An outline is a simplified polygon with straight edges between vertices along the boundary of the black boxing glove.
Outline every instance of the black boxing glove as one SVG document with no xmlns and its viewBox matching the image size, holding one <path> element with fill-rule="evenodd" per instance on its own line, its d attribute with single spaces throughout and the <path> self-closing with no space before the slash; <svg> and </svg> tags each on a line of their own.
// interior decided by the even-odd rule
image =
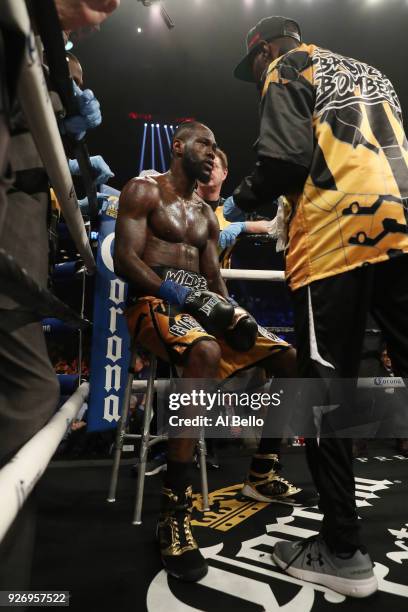
<svg viewBox="0 0 408 612">
<path fill-rule="evenodd" d="M 203 327 L 209 333 L 217 337 L 222 336 L 233 323 L 234 313 L 234 307 L 221 296 L 210 291 L 202 291 L 192 290 L 185 299 L 183 306 L 186 312 L 190 313 Z"/>
<path fill-rule="evenodd" d="M 235 350 L 241 352 L 247 352 L 255 345 L 258 332 L 258 325 L 255 319 L 246 311 L 237 304 L 234 314 L 236 318 L 236 321 L 231 328 L 227 329 L 224 335 L 224 338 L 228 345 Z"/>
</svg>

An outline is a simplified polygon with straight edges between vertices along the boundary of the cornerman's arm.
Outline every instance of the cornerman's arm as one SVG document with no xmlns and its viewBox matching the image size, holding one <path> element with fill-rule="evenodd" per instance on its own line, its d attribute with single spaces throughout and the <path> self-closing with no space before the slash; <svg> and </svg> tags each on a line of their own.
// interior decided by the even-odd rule
<svg viewBox="0 0 408 612">
<path fill-rule="evenodd" d="M 207 280 L 209 290 L 214 292 L 226 298 L 229 296 L 227 288 L 220 272 L 220 266 L 218 258 L 219 225 L 217 218 L 211 208 L 207 204 L 204 213 L 208 221 L 208 227 L 209 233 L 207 242 L 200 254 L 200 271 Z"/>
</svg>

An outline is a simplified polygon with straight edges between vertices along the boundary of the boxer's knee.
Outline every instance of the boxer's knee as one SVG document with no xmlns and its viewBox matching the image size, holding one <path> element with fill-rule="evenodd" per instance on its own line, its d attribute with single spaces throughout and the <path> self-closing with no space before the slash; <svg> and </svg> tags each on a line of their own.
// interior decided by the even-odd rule
<svg viewBox="0 0 408 612">
<path fill-rule="evenodd" d="M 217 342 L 212 340 L 204 340 L 196 343 L 189 351 L 185 368 L 185 374 L 187 373 L 192 377 L 202 378 L 207 377 L 215 377 L 218 370 L 221 357 L 221 350 Z"/>
<path fill-rule="evenodd" d="M 277 352 L 264 362 L 265 371 L 269 377 L 274 376 L 284 378 L 294 378 L 298 377 L 296 350 L 292 346 L 286 350 Z"/>
</svg>

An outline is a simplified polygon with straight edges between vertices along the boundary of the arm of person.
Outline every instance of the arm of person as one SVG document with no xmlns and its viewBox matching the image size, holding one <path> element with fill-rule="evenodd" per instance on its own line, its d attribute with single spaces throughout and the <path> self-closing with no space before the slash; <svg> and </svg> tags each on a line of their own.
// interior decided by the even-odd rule
<svg viewBox="0 0 408 612">
<path fill-rule="evenodd" d="M 269 234 L 272 228 L 271 225 L 272 221 L 267 220 L 251 221 L 246 220 L 246 215 L 236 204 L 233 196 L 231 196 L 225 200 L 223 207 L 223 215 L 226 220 L 232 223 L 237 222 L 245 223 L 245 226 L 242 230 L 242 232 L 254 234 Z"/>
<path fill-rule="evenodd" d="M 69 134 L 77 140 L 82 140 L 88 130 L 98 127 L 102 122 L 102 115 L 100 109 L 100 104 L 92 90 L 88 89 L 83 90 L 73 81 L 74 93 L 78 108 L 76 114 L 66 117 L 62 117 L 59 121 L 59 128 L 62 135 Z M 101 156 L 96 156 L 101 159 Z M 110 176 L 114 176 L 112 173 Z"/>
<path fill-rule="evenodd" d="M 267 234 L 271 232 L 272 228 L 272 221 L 261 220 L 257 221 L 236 222 L 232 223 L 222 230 L 220 231 L 218 245 L 222 249 L 228 248 L 234 244 L 241 233 L 262 234 Z"/>
<path fill-rule="evenodd" d="M 151 179 L 133 179 L 129 181 L 122 191 L 119 201 L 119 208 L 115 231 L 114 263 L 115 273 L 133 284 L 142 295 L 150 295 L 157 296 L 162 282 L 159 276 L 146 264 L 141 259 L 146 243 L 148 232 L 148 219 L 149 215 L 155 207 L 160 197 L 157 183 Z"/>
<path fill-rule="evenodd" d="M 115 175 L 110 168 L 101 155 L 90 156 L 90 161 L 92 169 L 94 183 L 97 185 L 103 185 L 115 176 Z M 80 176 L 81 174 L 78 161 L 75 159 L 69 159 L 68 163 L 71 174 L 75 176 Z"/>
<path fill-rule="evenodd" d="M 208 222 L 208 238 L 205 246 L 200 253 L 200 273 L 207 279 L 208 289 L 226 298 L 229 298 L 228 290 L 220 272 L 220 266 L 218 256 L 219 226 L 217 218 L 210 206 L 205 205 L 204 212 Z"/>
<path fill-rule="evenodd" d="M 289 197 L 294 197 L 302 191 L 309 172 L 306 168 L 287 162 L 265 158 L 261 158 L 257 163 L 254 172 L 249 176 L 245 177 L 241 183 L 234 191 L 234 197 L 241 208 L 247 212 L 253 212 L 261 205 L 282 195 L 286 195 Z"/>
<path fill-rule="evenodd" d="M 232 315 L 232 319 L 229 326 L 223 330 L 223 337 L 230 346 L 236 350 L 243 351 L 250 350 L 255 343 L 258 331 L 258 327 L 256 321 L 230 297 L 225 283 L 221 275 L 217 247 L 219 239 L 219 221 L 209 205 L 206 214 L 208 221 L 208 228 L 209 232 L 207 241 L 205 246 L 201 253 L 200 262 L 200 272 L 206 277 L 209 290 L 214 292 L 224 297 L 233 308 Z"/>
<path fill-rule="evenodd" d="M 246 221 L 246 233 L 257 234 L 266 234 L 270 233 L 273 227 L 273 224 L 271 220 L 260 220 L 256 221 Z"/>
<path fill-rule="evenodd" d="M 245 211 L 253 211 L 261 204 L 283 195 L 292 196 L 300 193 L 309 174 L 314 148 L 313 124 L 314 92 L 312 85 L 299 72 L 298 67 L 294 64 L 286 67 L 286 78 L 282 81 L 282 67 L 278 77 L 273 74 L 269 75 L 261 105 L 261 115 L 260 134 L 257 144 L 257 162 L 253 173 L 245 178 L 233 194 L 235 204 Z M 295 62 L 294 54 L 289 54 L 285 62 Z"/>
<path fill-rule="evenodd" d="M 245 233 L 247 231 L 246 226 L 246 222 L 236 222 L 232 223 L 222 230 L 221 230 L 219 235 L 218 246 L 222 249 L 228 248 L 234 244 L 241 233 Z"/>
<path fill-rule="evenodd" d="M 244 212 L 237 206 L 232 195 L 225 200 L 223 207 L 223 215 L 226 220 L 230 222 L 242 222 L 246 221 Z"/>
</svg>

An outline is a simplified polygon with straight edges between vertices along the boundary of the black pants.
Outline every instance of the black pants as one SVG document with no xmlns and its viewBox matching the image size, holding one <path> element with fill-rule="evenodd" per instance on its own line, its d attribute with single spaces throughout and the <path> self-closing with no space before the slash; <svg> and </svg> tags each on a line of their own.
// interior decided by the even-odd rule
<svg viewBox="0 0 408 612">
<path fill-rule="evenodd" d="M 3 293 L 0 285 L 0 467 L 7 463 L 18 450 L 43 427 L 56 410 L 59 396 L 59 384 L 49 359 L 41 322 L 29 311 L 30 304 L 17 304 L 7 295 Z M 20 266 L 25 268 L 30 276 L 43 287 L 47 285 L 48 265 L 48 237 L 47 228 L 48 194 L 43 192 L 28 194 L 18 190 L 14 184 L 7 192 L 7 206 L 1 215 L 0 246 L 13 256 Z M 22 590 L 29 588 L 29 579 L 34 523 L 34 504 L 30 501 L 16 519 L 5 538 L 0 544 L 0 583 L 4 591 L 7 587 Z M 17 176 L 32 176 L 32 170 L 29 162 L 41 164 L 29 134 L 21 134 L 11 139 L 10 154 L 13 170 Z"/>
<path fill-rule="evenodd" d="M 293 292 L 295 326 L 298 348 L 298 362 L 299 376 L 305 378 L 342 378 L 357 379 L 368 313 L 371 313 L 383 333 L 396 376 L 408 377 L 408 256 L 403 255 L 382 263 L 367 265 L 352 271 L 314 282 Z M 316 486 L 320 495 L 320 508 L 324 515 L 322 533 L 325 540 L 334 551 L 351 551 L 360 545 L 358 519 L 356 510 L 354 478 L 352 464 L 352 439 L 323 438 L 317 439 L 308 439 L 306 446 L 308 462 Z"/>
</svg>

